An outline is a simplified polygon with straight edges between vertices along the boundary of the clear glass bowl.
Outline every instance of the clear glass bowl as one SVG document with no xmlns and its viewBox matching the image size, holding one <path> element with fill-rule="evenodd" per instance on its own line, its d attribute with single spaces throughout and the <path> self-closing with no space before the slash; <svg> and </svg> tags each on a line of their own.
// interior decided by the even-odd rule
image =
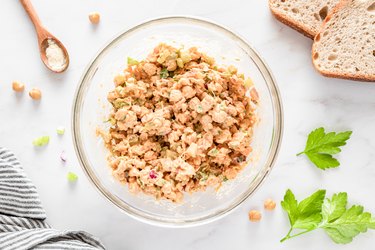
<svg viewBox="0 0 375 250">
<path fill-rule="evenodd" d="M 121 34 L 104 47 L 89 65 L 82 78 L 75 95 L 72 116 L 73 139 L 76 152 L 80 163 L 87 176 L 98 190 L 111 202 L 129 215 L 147 223 L 169 226 L 187 226 L 205 223 L 224 216 L 238 206 L 247 198 L 256 191 L 271 169 L 276 158 L 282 137 L 282 109 L 280 97 L 276 84 L 269 70 L 263 61 L 247 42 L 231 31 L 216 24 L 204 20 L 187 17 L 166 17 L 145 22 Z M 106 95 L 114 86 L 112 82 L 115 75 L 123 70 L 128 56 L 138 59 L 143 59 L 160 41 L 180 47 L 196 46 L 201 50 L 214 57 L 219 64 L 236 66 L 240 72 L 251 77 L 260 95 L 260 102 L 258 111 L 260 120 L 255 129 L 254 138 L 252 142 L 253 151 L 249 165 L 238 176 L 235 180 L 225 182 L 223 186 L 216 192 L 212 190 L 191 194 L 186 194 L 182 204 L 174 204 L 166 200 L 157 201 L 153 198 L 142 194 L 134 195 L 129 193 L 126 185 L 121 184 L 112 177 L 110 168 L 106 161 L 107 151 L 101 138 L 97 137 L 95 133 L 97 127 L 104 128 L 108 125 L 104 122 L 112 106 L 106 101 Z"/>
</svg>

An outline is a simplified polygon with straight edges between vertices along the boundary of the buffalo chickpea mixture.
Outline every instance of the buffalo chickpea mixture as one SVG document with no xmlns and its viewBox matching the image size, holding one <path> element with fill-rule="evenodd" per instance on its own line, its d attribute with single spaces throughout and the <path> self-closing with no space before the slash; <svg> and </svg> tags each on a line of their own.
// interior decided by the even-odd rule
<svg viewBox="0 0 375 250">
<path fill-rule="evenodd" d="M 110 152 L 109 161 L 115 178 L 123 183 L 127 183 L 130 191 L 135 193 L 142 192 L 152 196 L 178 202 L 182 200 L 184 191 L 189 193 L 204 190 L 210 186 L 218 189 L 223 182 L 234 178 L 245 165 L 247 158 L 252 150 L 250 146 L 254 125 L 257 120 L 256 111 L 258 95 L 249 78 L 245 79 L 243 74 L 239 74 L 234 66 L 224 67 L 216 65 L 214 59 L 199 51 L 194 47 L 187 49 L 179 49 L 160 43 L 148 56 L 145 60 L 139 62 L 128 57 L 128 67 L 114 79 L 115 87 L 108 95 L 108 101 L 112 104 L 113 108 L 108 120 L 111 124 L 109 131 L 98 130 Z"/>
</svg>

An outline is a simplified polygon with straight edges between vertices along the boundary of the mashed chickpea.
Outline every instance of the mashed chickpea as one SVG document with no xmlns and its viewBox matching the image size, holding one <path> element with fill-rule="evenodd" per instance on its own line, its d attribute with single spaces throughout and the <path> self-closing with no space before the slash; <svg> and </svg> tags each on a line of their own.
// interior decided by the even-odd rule
<svg viewBox="0 0 375 250">
<path fill-rule="evenodd" d="M 184 192 L 196 192 L 210 186 L 218 188 L 224 181 L 235 178 L 246 164 L 246 160 L 252 150 L 250 146 L 253 130 L 253 126 L 257 119 L 255 114 L 258 96 L 253 86 L 246 86 L 243 74 L 239 74 L 233 65 L 227 68 L 216 65 L 214 59 L 202 53 L 195 46 L 184 51 L 164 44 L 159 44 L 143 61 L 132 63 L 119 75 L 114 78 L 115 87 L 108 95 L 108 100 L 114 107 L 108 119 L 111 123 L 109 131 L 98 131 L 102 136 L 110 152 L 109 161 L 115 178 L 121 182 L 128 183 L 130 192 L 142 192 L 152 196 L 178 202 L 182 200 Z"/>
</svg>

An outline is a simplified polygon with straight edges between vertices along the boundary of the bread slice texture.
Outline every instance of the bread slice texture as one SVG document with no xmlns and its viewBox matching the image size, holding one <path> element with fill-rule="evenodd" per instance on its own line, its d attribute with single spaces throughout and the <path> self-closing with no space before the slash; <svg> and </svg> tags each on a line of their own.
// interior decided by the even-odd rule
<svg viewBox="0 0 375 250">
<path fill-rule="evenodd" d="M 375 0 L 342 0 L 327 17 L 323 24 L 322 28 L 316 36 L 314 40 L 312 51 L 313 64 L 318 71 L 325 76 L 331 77 L 365 81 L 375 81 Z"/>
<path fill-rule="evenodd" d="M 313 39 L 318 32 L 324 20 L 330 11 L 338 4 L 340 0 L 269 0 L 269 6 L 274 16 L 280 21 L 298 31 L 308 37 Z"/>
</svg>

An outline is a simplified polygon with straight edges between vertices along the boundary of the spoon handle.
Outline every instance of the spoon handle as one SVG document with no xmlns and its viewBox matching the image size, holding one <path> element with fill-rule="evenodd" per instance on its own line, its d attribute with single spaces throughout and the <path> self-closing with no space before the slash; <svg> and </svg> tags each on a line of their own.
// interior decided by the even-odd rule
<svg viewBox="0 0 375 250">
<path fill-rule="evenodd" d="M 48 34 L 41 23 L 41 22 L 30 0 L 20 0 L 20 1 L 31 20 L 37 32 L 38 37 L 39 41 L 43 40 Z"/>
</svg>

